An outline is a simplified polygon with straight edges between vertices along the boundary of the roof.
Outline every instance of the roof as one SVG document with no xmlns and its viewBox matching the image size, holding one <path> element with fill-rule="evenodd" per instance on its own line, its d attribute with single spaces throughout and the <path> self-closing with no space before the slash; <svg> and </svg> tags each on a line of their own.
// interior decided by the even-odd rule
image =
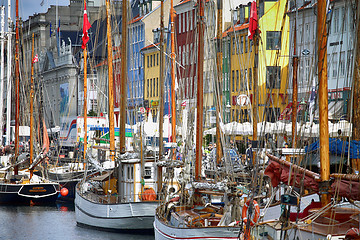
<svg viewBox="0 0 360 240">
<path fill-rule="evenodd" d="M 138 15 L 134 17 L 129 23 L 130 24 L 140 21 L 143 17 L 142 15 L 141 17 Z"/>
<path fill-rule="evenodd" d="M 155 43 L 157 44 L 152 43 L 152 44 L 146 46 L 141 49 L 141 51 L 153 48 L 154 47 L 159 45 L 161 43 Z"/>
<path fill-rule="evenodd" d="M 230 34 L 230 33 L 239 31 L 249 28 L 249 23 L 242 23 L 244 24 L 239 25 L 241 24 L 233 26 L 232 26 L 225 31 L 223 32 L 222 37 L 225 37 Z"/>
</svg>

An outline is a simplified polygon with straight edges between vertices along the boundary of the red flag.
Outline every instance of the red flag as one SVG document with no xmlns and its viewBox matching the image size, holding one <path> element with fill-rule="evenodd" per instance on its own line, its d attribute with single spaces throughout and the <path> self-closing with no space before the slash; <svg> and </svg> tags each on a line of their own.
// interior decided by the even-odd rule
<svg viewBox="0 0 360 240">
<path fill-rule="evenodd" d="M 258 22 L 257 9 L 256 2 L 257 1 L 253 0 L 251 4 L 250 14 L 249 29 L 248 35 L 249 39 L 253 39 L 254 34 L 255 34 L 258 27 Z"/>
<path fill-rule="evenodd" d="M 33 59 L 32 62 L 35 63 L 39 61 L 38 56 L 38 54 L 36 54 Z"/>
<path fill-rule="evenodd" d="M 86 4 L 85 2 L 84 11 L 83 24 L 83 28 L 82 45 L 82 49 L 85 49 L 86 47 L 87 42 L 89 41 L 88 30 L 89 29 L 91 28 L 91 24 L 89 22 L 86 9 Z"/>
</svg>

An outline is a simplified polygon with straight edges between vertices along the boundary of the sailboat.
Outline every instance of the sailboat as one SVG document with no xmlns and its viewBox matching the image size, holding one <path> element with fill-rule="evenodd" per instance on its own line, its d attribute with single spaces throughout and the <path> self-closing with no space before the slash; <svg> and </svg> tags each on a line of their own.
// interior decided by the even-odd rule
<svg viewBox="0 0 360 240">
<path fill-rule="evenodd" d="M 327 1 L 323 0 L 317 0 L 317 27 L 318 59 L 317 68 L 319 87 L 320 145 L 320 172 L 319 174 L 299 166 L 302 159 L 293 155 L 293 163 L 268 154 L 267 155 L 270 161 L 265 173 L 271 177 L 273 186 L 276 187 L 281 182 L 289 186 L 285 187 L 285 192 L 281 197 L 282 207 L 277 209 L 277 213 L 273 214 L 272 218 L 262 224 L 252 229 L 252 236 L 256 239 L 261 239 L 265 236 L 275 239 L 360 239 L 359 224 L 360 209 L 357 203 L 360 199 L 358 190 L 359 188 L 359 178 L 357 174 L 330 173 L 329 142 L 328 111 L 327 44 L 327 25 L 326 20 L 327 6 Z M 313 195 L 308 195 L 310 202 L 306 206 L 302 206 L 298 203 L 307 197 L 301 196 L 306 192 Z M 357 71 L 355 69 L 354 78 L 354 88 L 358 85 L 359 78 Z M 342 145 L 353 148 L 357 148 L 356 142 L 352 141 Z M 353 89 L 354 93 L 354 99 L 358 99 L 357 90 Z M 359 43 L 357 41 L 356 52 L 358 58 Z M 357 25 L 357 36 L 359 36 L 359 22 Z M 357 3 L 357 14 L 359 14 L 359 3 Z M 313 200 L 320 197 L 320 201 Z M 354 122 L 355 124 L 356 118 L 354 113 Z M 343 153 L 347 151 L 344 146 Z M 354 112 L 359 111 L 354 109 Z"/>
<path fill-rule="evenodd" d="M 108 71 L 109 113 L 110 160 L 116 164 L 116 168 L 106 171 L 100 168 L 98 172 L 86 176 L 76 187 L 75 206 L 76 220 L 78 224 L 103 229 L 109 229 L 115 231 L 152 230 L 154 218 L 154 210 L 157 205 L 157 195 L 154 189 L 156 189 L 156 176 L 154 162 L 153 158 L 147 159 L 142 156 L 135 155 L 125 152 L 126 93 L 127 87 L 126 83 L 127 79 L 127 64 L 126 60 L 127 52 L 127 23 L 126 16 L 122 21 L 122 34 L 121 55 L 122 59 L 121 64 L 121 81 L 120 94 L 121 98 L 120 113 L 120 156 L 116 159 L 114 128 L 113 83 L 113 77 L 112 68 L 113 64 L 112 55 L 112 45 L 110 15 L 110 1 L 106 0 L 107 27 L 107 51 Z M 127 1 L 122 1 L 122 17 L 127 15 Z M 87 156 L 88 161 L 93 159 L 88 149 Z"/>
<path fill-rule="evenodd" d="M 177 196 L 173 196 L 169 195 L 161 205 L 156 210 L 156 215 L 154 225 L 155 235 L 155 239 L 159 240 L 182 239 L 238 239 L 241 233 L 241 227 L 239 223 L 244 219 L 240 213 L 240 199 L 243 193 L 237 189 L 236 183 L 226 179 L 216 182 L 211 179 L 203 179 L 201 172 L 202 168 L 203 108 L 203 82 L 204 32 L 205 25 L 202 19 L 204 15 L 204 1 L 197 1 L 198 13 L 198 43 L 197 47 L 198 51 L 197 72 L 197 83 L 196 130 L 196 147 L 195 152 L 196 156 L 194 166 L 194 179 L 183 174 L 184 178 L 180 181 L 181 188 Z M 259 212 L 259 205 L 254 201 L 252 203 L 256 210 L 254 211 L 255 215 L 253 219 L 256 223 Z M 218 1 L 218 17 L 221 18 L 221 12 L 222 8 L 221 1 Z M 189 156 L 192 157 L 193 149 L 189 149 Z M 217 156 L 218 162 L 221 155 L 218 151 Z"/>
<path fill-rule="evenodd" d="M 33 157 L 33 132 L 30 133 L 30 155 L 26 154 L 19 154 L 19 117 L 20 95 L 19 91 L 20 81 L 19 56 L 19 25 L 20 25 L 18 9 L 18 0 L 16 2 L 16 40 L 15 63 L 15 79 L 16 84 L 15 93 L 16 103 L 15 126 L 15 151 L 14 155 L 10 157 L 11 163 L 0 170 L 0 204 L 23 204 L 27 205 L 34 204 L 48 204 L 55 203 L 60 190 L 59 184 L 47 180 L 33 175 L 33 171 L 36 165 L 46 158 L 50 156 L 45 144 L 42 151 L 38 154 L 36 158 Z M 32 73 L 31 80 L 30 103 L 30 127 L 32 130 L 33 120 L 33 108 L 34 86 L 33 70 L 34 47 L 34 34 L 32 40 L 33 47 L 32 54 Z M 29 162 L 29 168 L 20 170 L 21 163 Z M 46 127 L 43 125 L 44 136 L 46 139 Z M 9 13 L 11 12 L 9 6 Z"/>
</svg>

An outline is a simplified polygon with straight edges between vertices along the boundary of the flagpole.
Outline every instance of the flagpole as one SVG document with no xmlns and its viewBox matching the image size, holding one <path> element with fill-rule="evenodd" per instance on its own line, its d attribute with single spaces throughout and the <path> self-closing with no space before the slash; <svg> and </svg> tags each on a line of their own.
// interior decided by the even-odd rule
<svg viewBox="0 0 360 240">
<path fill-rule="evenodd" d="M 32 165 L 33 157 L 33 121 L 34 123 L 33 114 L 33 108 L 34 90 L 34 64 L 35 60 L 34 57 L 34 32 L 32 35 L 32 45 L 31 60 L 32 58 L 31 65 L 31 79 L 30 98 L 30 141 L 29 145 L 30 149 L 30 161 L 29 159 L 30 166 Z M 31 179 L 33 175 L 33 171 L 31 168 L 30 173 L 30 179 Z"/>
<path fill-rule="evenodd" d="M 12 63 L 11 56 L 13 54 L 7 54 L 7 110 L 6 131 L 6 145 L 10 145 L 10 140 L 11 134 L 10 136 L 11 120 L 11 67 L 11 61 Z M 10 53 L 12 48 L 11 45 L 12 42 L 11 37 L 12 32 L 11 31 L 11 0 L 8 0 L 8 31 L 7 48 L 7 52 Z"/>
</svg>

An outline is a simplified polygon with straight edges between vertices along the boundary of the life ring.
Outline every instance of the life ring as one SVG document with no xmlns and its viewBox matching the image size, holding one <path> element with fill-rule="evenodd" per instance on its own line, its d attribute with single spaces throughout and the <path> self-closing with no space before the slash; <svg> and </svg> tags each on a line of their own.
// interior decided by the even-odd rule
<svg viewBox="0 0 360 240">
<path fill-rule="evenodd" d="M 253 199 L 253 205 L 255 212 L 254 216 L 251 220 L 250 222 L 250 226 L 254 226 L 254 224 L 258 221 L 260 214 L 260 209 L 258 204 L 255 199 L 254 201 Z M 247 222 L 247 216 L 248 208 L 250 204 L 250 200 L 248 200 L 245 204 L 242 210 L 242 218 L 244 223 L 246 224 Z"/>
</svg>

